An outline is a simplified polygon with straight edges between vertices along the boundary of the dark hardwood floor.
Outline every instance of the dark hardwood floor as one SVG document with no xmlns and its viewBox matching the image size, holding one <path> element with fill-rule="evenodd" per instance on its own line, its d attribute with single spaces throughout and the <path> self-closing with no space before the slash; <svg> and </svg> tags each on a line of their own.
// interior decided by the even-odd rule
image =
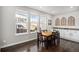
<svg viewBox="0 0 79 59">
<path fill-rule="evenodd" d="M 54 46 L 50 47 L 47 49 L 44 47 L 40 47 L 38 50 L 37 45 L 35 40 L 33 41 L 32 41 L 18 45 L 5 48 L 2 48 L 1 51 L 4 52 L 79 52 L 79 43 L 74 42 L 62 39 L 60 41 L 60 45 L 58 46 Z"/>
</svg>

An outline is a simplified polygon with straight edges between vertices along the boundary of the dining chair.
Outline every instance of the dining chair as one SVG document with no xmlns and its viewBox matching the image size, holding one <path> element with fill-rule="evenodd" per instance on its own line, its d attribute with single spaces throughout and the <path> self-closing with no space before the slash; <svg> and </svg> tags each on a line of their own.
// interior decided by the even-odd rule
<svg viewBox="0 0 79 59">
<path fill-rule="evenodd" d="M 60 43 L 60 35 L 59 31 L 56 31 L 55 33 L 55 37 L 54 40 L 56 46 L 57 44 L 57 47 Z"/>
<path fill-rule="evenodd" d="M 41 44 L 42 48 L 44 46 L 46 42 L 45 37 L 43 37 L 41 32 L 39 32 L 41 33 L 37 32 L 37 45 L 38 49 Z"/>
</svg>

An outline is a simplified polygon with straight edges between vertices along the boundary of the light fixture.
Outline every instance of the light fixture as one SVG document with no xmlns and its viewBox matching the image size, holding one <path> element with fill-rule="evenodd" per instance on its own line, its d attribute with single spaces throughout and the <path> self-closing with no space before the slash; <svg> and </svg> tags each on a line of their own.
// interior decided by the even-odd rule
<svg viewBox="0 0 79 59">
<path fill-rule="evenodd" d="M 73 6 L 70 6 L 70 8 L 73 8 Z"/>
</svg>

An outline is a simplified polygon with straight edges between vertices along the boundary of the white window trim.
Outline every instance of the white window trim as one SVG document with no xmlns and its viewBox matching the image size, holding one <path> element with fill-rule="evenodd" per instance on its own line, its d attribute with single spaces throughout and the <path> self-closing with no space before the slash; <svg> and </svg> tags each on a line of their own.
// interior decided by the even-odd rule
<svg viewBox="0 0 79 59">
<path fill-rule="evenodd" d="M 30 28 L 29 29 L 29 33 L 35 33 L 40 29 L 38 27 L 41 27 L 39 25 L 40 15 L 39 14 L 35 14 L 29 13 L 29 18 L 30 16 L 30 15 L 39 16 L 38 22 L 37 26 L 37 30 L 33 32 L 30 31 Z M 30 27 L 31 23 L 31 21 L 29 26 Z M 30 17 L 29 19 L 31 20 Z"/>
<path fill-rule="evenodd" d="M 28 23 L 27 26 L 28 24 L 27 32 L 23 33 L 15 33 L 16 36 L 29 34 L 35 33 L 39 31 L 40 29 L 40 18 L 41 16 L 45 16 L 46 18 L 46 20 L 47 22 L 47 16 L 45 15 L 36 14 L 32 14 L 31 12 L 23 10 L 17 9 L 16 8 L 16 12 L 22 12 L 25 14 L 28 14 L 28 21 L 27 19 Z M 30 23 L 31 25 L 30 19 L 31 21 L 30 16 L 33 15 L 39 16 L 37 27 L 37 30 L 33 32 L 30 31 Z M 46 30 L 47 28 L 47 24 L 49 23 L 46 22 Z M 17 14 L 19 13 L 15 13 Z M 22 14 L 23 13 L 21 13 L 21 14 Z M 16 29 L 15 28 L 15 30 L 16 30 Z"/>
<path fill-rule="evenodd" d="M 27 13 L 28 14 L 28 20 L 27 21 L 29 20 L 29 14 L 28 11 L 20 10 L 19 9 L 16 9 L 16 12 L 15 15 L 18 14 L 17 12 L 23 12 L 25 14 Z M 24 33 L 15 33 L 16 36 L 19 36 L 19 35 L 25 35 L 25 34 L 29 34 L 29 29 L 27 28 L 27 32 L 24 32 Z M 29 24 L 27 24 L 29 26 Z M 16 16 L 15 16 L 16 17 Z M 15 18 L 16 19 L 16 18 Z M 16 24 L 16 23 L 15 24 Z M 16 30 L 16 29 L 15 30 Z M 16 31 L 15 32 L 16 32 Z"/>
<path fill-rule="evenodd" d="M 28 34 L 28 32 L 24 32 L 26 33 L 17 33 L 15 34 L 16 36 Z"/>
</svg>

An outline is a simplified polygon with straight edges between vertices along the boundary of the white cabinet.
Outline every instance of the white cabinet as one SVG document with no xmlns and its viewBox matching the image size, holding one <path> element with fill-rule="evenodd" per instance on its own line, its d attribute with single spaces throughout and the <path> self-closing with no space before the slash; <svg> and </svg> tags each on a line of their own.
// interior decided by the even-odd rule
<svg viewBox="0 0 79 59">
<path fill-rule="evenodd" d="M 79 42 L 79 29 L 73 28 L 70 29 L 66 28 L 55 28 L 53 29 L 60 32 L 60 37 L 65 39 L 74 41 Z"/>
</svg>

